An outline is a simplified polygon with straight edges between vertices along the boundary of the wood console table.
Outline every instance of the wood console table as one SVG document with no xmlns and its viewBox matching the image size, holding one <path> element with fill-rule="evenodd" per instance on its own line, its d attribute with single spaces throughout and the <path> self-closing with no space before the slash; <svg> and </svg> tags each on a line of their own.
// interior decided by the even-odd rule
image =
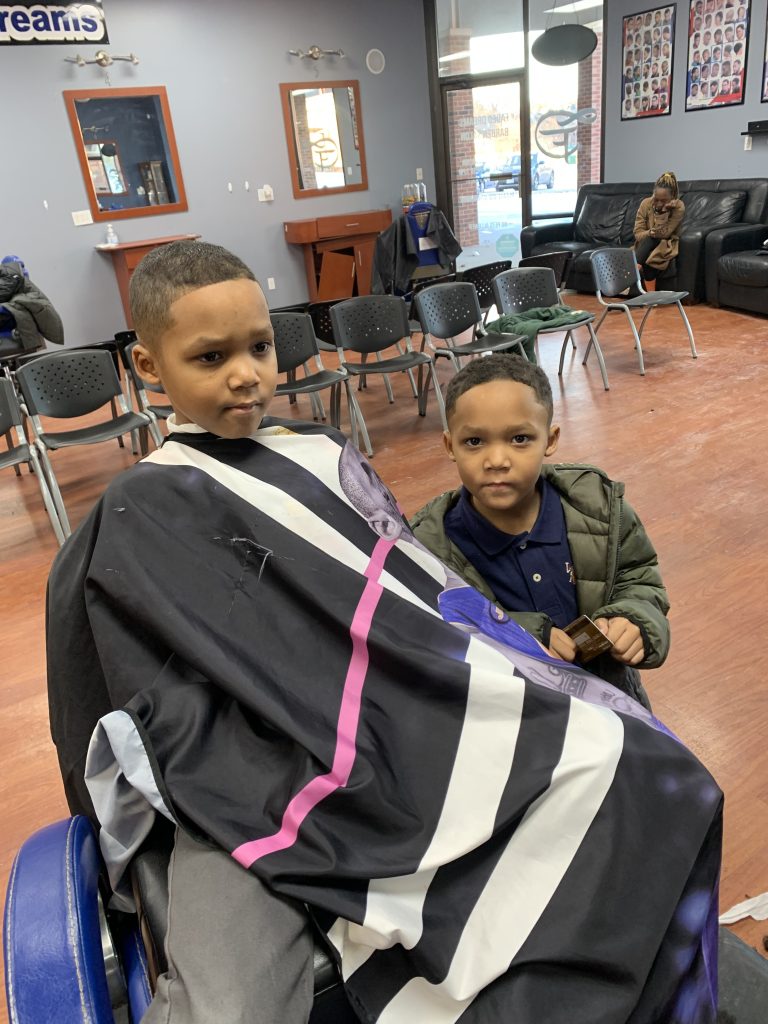
<svg viewBox="0 0 768 1024">
<path fill-rule="evenodd" d="M 152 250 L 162 245 L 181 240 L 193 240 L 199 238 L 199 234 L 183 234 L 175 236 L 171 236 L 120 243 L 114 245 L 100 244 L 95 247 L 99 252 L 111 255 L 126 320 L 127 326 L 132 329 L 133 325 L 130 311 L 129 294 L 129 284 L 132 273 L 143 257 Z"/>
<path fill-rule="evenodd" d="M 392 223 L 391 209 L 378 210 L 284 222 L 285 242 L 302 246 L 310 301 L 370 294 L 375 241 L 380 233 Z"/>
</svg>

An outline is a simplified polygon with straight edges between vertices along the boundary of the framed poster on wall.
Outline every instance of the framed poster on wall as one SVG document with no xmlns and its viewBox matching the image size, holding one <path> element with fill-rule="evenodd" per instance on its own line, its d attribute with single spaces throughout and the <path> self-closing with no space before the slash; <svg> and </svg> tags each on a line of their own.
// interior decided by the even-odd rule
<svg viewBox="0 0 768 1024">
<path fill-rule="evenodd" d="M 621 120 L 667 115 L 671 112 L 672 80 L 676 5 L 668 4 L 623 18 L 622 45 L 622 63 Z"/>
<path fill-rule="evenodd" d="M 746 72 L 746 60 L 750 15 L 750 0 L 690 0 L 689 14 L 686 95 L 686 111 L 705 109 L 720 106 L 743 104 Z"/>
</svg>

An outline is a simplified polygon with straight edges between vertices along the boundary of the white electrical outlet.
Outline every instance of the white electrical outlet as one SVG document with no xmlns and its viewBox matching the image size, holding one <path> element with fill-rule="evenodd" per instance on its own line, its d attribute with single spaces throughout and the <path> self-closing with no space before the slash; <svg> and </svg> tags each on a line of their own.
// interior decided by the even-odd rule
<svg viewBox="0 0 768 1024">
<path fill-rule="evenodd" d="M 276 286 L 275 284 L 275 280 L 273 277 L 269 277 L 268 276 L 267 281 L 268 290 L 274 290 Z"/>
<path fill-rule="evenodd" d="M 263 191 L 266 201 L 274 201 L 274 192 L 272 188 L 269 184 L 264 184 L 262 191 Z"/>
<path fill-rule="evenodd" d="M 258 202 L 266 202 L 267 199 L 264 188 L 259 188 L 257 192 Z"/>
<path fill-rule="evenodd" d="M 421 168 L 416 168 L 416 180 L 418 181 L 422 181 L 423 179 L 423 169 Z"/>
<path fill-rule="evenodd" d="M 79 226 L 87 225 L 93 223 L 93 218 L 91 212 L 88 210 L 84 210 L 80 211 L 74 211 L 71 213 L 74 225 Z"/>
<path fill-rule="evenodd" d="M 744 138 L 744 150 L 749 152 L 752 148 L 752 136 L 747 134 Z"/>
</svg>

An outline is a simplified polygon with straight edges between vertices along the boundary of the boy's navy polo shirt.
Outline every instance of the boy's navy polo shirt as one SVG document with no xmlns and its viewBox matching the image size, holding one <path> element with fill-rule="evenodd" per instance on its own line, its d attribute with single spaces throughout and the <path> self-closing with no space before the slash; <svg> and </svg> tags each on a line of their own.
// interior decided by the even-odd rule
<svg viewBox="0 0 768 1024">
<path fill-rule="evenodd" d="M 537 519 L 531 531 L 512 536 L 498 529 L 473 508 L 469 492 L 463 486 L 459 500 L 445 515 L 444 526 L 447 535 L 485 580 L 501 605 L 509 611 L 538 611 L 549 616 L 556 627 L 562 628 L 578 617 L 578 610 L 574 571 L 561 501 L 555 488 L 540 477 L 541 505 Z"/>
</svg>

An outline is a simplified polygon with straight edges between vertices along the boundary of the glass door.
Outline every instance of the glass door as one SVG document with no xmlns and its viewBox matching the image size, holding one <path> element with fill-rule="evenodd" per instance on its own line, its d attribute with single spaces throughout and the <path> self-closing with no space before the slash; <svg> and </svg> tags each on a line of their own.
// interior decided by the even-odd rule
<svg viewBox="0 0 768 1024">
<path fill-rule="evenodd" d="M 528 93 L 530 101 L 532 166 L 536 171 L 532 196 L 532 217 L 534 221 L 569 219 L 575 208 L 578 190 L 584 184 L 601 181 L 601 146 L 603 3 L 597 1 L 575 6 L 575 20 L 593 30 L 597 38 L 596 49 L 579 63 L 556 67 L 540 64 L 531 52 L 529 59 Z M 528 0 L 529 19 L 528 42 L 530 47 L 553 22 L 552 0 Z"/>
<path fill-rule="evenodd" d="M 521 80 L 516 78 L 498 84 L 470 86 L 463 83 L 444 87 L 450 190 L 454 231 L 464 251 L 457 260 L 457 268 L 461 269 L 502 259 L 511 259 L 515 265 L 520 255 L 520 232 L 523 222 L 523 200 L 528 179 L 523 172 L 522 160 L 528 141 L 521 134 Z"/>
</svg>

